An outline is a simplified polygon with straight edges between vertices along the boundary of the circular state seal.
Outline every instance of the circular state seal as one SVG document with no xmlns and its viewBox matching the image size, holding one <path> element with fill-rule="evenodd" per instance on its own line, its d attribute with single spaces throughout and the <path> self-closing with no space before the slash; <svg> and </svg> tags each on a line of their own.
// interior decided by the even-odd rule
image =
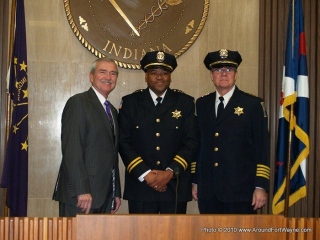
<svg viewBox="0 0 320 240">
<path fill-rule="evenodd" d="M 190 48 L 200 34 L 206 21 L 209 9 L 209 0 L 117 0 L 63 0 L 68 22 L 75 35 L 85 48 L 98 57 L 107 56 L 114 59 L 120 67 L 131 69 L 140 69 L 140 59 L 144 56 L 146 52 L 160 50 L 164 51 L 173 55 L 177 58 Z"/>
</svg>

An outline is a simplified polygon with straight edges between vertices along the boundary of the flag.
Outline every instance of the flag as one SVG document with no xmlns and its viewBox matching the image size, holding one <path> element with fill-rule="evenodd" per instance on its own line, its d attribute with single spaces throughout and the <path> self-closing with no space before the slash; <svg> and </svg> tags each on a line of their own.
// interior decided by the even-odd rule
<svg viewBox="0 0 320 240">
<path fill-rule="evenodd" d="M 283 73 L 281 97 L 280 103 L 278 135 L 276 169 L 274 191 L 274 195 L 272 205 L 273 214 L 281 213 L 285 207 L 286 177 L 288 154 L 290 148 L 291 161 L 290 174 L 290 185 L 289 206 L 291 206 L 299 200 L 307 195 L 306 186 L 306 170 L 307 158 L 309 154 L 309 86 L 308 79 L 306 55 L 306 48 L 302 5 L 301 0 L 292 0 L 290 6 L 287 33 L 285 64 Z M 289 143 L 290 131 L 292 137 Z"/>
<path fill-rule="evenodd" d="M 27 216 L 28 179 L 28 91 L 27 68 L 26 30 L 25 23 L 24 0 L 17 0 L 16 7 L 15 32 L 14 37 L 13 50 L 11 58 L 9 85 L 9 92 L 12 106 L 11 125 L 6 150 L 3 170 L 0 187 L 7 189 L 6 198 L 6 204 L 10 211 L 10 216 Z"/>
</svg>

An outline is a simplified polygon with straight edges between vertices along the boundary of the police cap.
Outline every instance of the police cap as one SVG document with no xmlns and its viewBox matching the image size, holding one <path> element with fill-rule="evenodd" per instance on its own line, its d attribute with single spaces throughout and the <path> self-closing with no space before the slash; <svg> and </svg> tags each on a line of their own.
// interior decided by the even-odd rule
<svg viewBox="0 0 320 240">
<path fill-rule="evenodd" d="M 148 69 L 157 68 L 162 68 L 167 70 L 171 72 L 173 72 L 176 67 L 177 67 L 177 63 L 176 59 L 173 55 L 166 53 L 162 51 L 153 51 L 151 52 L 147 52 L 141 60 L 140 63 L 142 69 L 145 73 Z"/>
<path fill-rule="evenodd" d="M 238 51 L 233 51 L 225 49 L 220 49 L 219 51 L 211 52 L 208 53 L 204 60 L 204 63 L 207 69 L 211 70 L 213 68 L 217 68 L 225 66 L 229 66 L 233 67 L 238 68 L 238 67 L 242 61 L 241 55 L 240 55 Z"/>
</svg>

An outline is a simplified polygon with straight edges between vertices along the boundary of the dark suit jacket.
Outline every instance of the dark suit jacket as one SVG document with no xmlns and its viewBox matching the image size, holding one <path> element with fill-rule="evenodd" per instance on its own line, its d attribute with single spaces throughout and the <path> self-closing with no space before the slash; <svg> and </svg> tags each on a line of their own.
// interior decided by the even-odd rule
<svg viewBox="0 0 320 240">
<path fill-rule="evenodd" d="M 54 191 L 53 199 L 68 204 L 76 204 L 78 195 L 87 193 L 91 194 L 93 199 L 92 208 L 100 208 L 105 201 L 111 177 L 111 172 L 114 166 L 116 170 L 116 196 L 120 197 L 121 192 L 120 185 L 118 163 L 118 142 L 119 130 L 117 120 L 117 111 L 112 105 L 111 107 L 115 125 L 115 140 L 105 111 L 92 87 L 86 92 L 78 94 L 70 98 L 67 102 L 62 115 L 62 129 L 61 133 L 62 151 L 62 160 L 56 185 Z"/>
<path fill-rule="evenodd" d="M 198 198 L 208 200 L 212 198 L 214 194 L 223 202 L 233 202 L 244 201 L 251 202 L 255 187 L 260 187 L 268 190 L 270 170 L 269 167 L 269 145 L 268 122 L 262 99 L 248 94 L 241 91 L 236 87 L 234 93 L 223 111 L 221 116 L 217 119 L 215 113 L 215 106 L 216 92 L 210 94 L 200 98 L 196 101 L 197 116 L 197 120 L 200 133 L 199 151 L 197 159 L 197 166 L 195 183 L 198 183 Z"/>
<path fill-rule="evenodd" d="M 124 199 L 140 201 L 175 201 L 176 179 L 171 179 L 167 186 L 167 190 L 162 193 L 158 192 L 147 185 L 145 181 L 141 182 L 137 179 L 149 169 L 165 170 L 169 167 L 173 170 L 178 170 L 180 174 L 178 194 L 178 201 L 186 201 L 191 200 L 191 165 L 194 159 L 198 142 L 194 103 L 193 98 L 177 90 L 168 89 L 159 111 L 157 111 L 148 89 L 144 89 L 124 97 L 121 109 L 119 111 L 120 139 L 120 154 L 126 168 Z"/>
</svg>

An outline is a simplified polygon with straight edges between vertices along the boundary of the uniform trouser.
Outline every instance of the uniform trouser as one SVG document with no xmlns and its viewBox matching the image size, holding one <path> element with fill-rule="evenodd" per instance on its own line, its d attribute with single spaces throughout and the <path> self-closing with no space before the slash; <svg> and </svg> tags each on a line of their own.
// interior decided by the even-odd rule
<svg viewBox="0 0 320 240">
<path fill-rule="evenodd" d="M 254 206 L 251 205 L 251 202 L 223 202 L 219 200 L 215 195 L 212 199 L 208 200 L 198 199 L 198 204 L 200 213 L 203 214 L 255 214 L 258 212 L 253 210 Z"/>
<path fill-rule="evenodd" d="M 132 214 L 144 213 L 155 214 L 159 214 L 157 213 L 164 214 L 173 214 L 177 213 L 178 214 L 186 214 L 187 202 L 179 202 L 176 204 L 175 202 L 155 201 L 151 202 L 139 201 L 135 201 L 129 200 L 128 203 L 129 209 L 129 213 Z"/>
</svg>

